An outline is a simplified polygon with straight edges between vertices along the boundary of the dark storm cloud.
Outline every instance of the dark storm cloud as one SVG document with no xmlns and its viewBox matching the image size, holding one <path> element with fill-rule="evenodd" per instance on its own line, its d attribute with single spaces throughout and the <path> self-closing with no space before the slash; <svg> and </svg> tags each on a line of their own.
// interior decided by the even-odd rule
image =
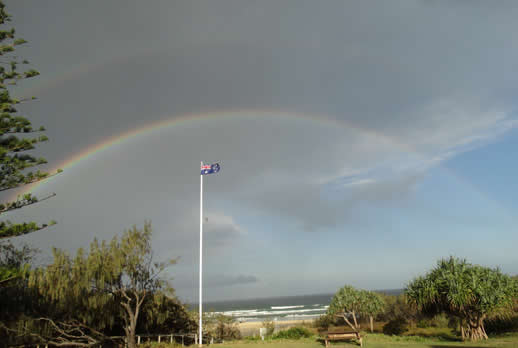
<svg viewBox="0 0 518 348">
<path fill-rule="evenodd" d="M 254 283 L 258 282 L 260 280 L 256 276 L 250 275 L 238 275 L 234 276 L 224 275 L 211 275 L 204 280 L 205 284 L 209 287 L 223 287 Z"/>
<path fill-rule="evenodd" d="M 197 260 L 198 188 L 197 167 L 200 160 L 222 159 L 222 173 L 207 179 L 206 251 L 213 262 L 206 267 L 220 275 L 222 268 L 237 267 L 231 257 L 252 255 L 246 224 L 238 216 L 261 213 L 266 222 L 274 217 L 311 231 L 344 225 L 362 202 L 382 204 L 407 197 L 430 169 L 461 153 L 487 143 L 516 126 L 513 114 L 518 83 L 517 7 L 510 1 L 487 6 L 484 2 L 322 2 L 307 1 L 215 2 L 59 1 L 7 1 L 16 29 L 30 44 L 19 52 L 41 71 L 41 78 L 22 82 L 16 92 L 37 96 L 41 100 L 20 107 L 38 125 L 46 125 L 51 142 L 40 147 L 53 166 L 106 138 L 159 121 L 191 113 L 232 110 L 279 110 L 312 115 L 319 121 L 256 119 L 249 121 L 215 119 L 165 131 L 115 147 L 70 170 L 41 189 L 56 191 L 59 197 L 26 212 L 32 216 L 56 218 L 59 223 L 53 232 L 43 231 L 29 238 L 38 242 L 70 248 L 87 245 L 94 236 L 106 238 L 148 218 L 153 222 L 159 255 L 179 257 L 179 287 L 195 286 L 193 267 Z M 234 273 L 257 274 L 258 265 L 251 262 Z M 256 278 L 221 276 L 222 283 L 245 282 Z M 325 118 L 339 123 L 324 123 Z"/>
</svg>

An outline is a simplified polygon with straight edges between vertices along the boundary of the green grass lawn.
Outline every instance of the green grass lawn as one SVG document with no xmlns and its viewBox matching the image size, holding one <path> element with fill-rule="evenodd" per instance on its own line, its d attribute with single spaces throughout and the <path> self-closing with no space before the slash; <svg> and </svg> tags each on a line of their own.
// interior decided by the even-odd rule
<svg viewBox="0 0 518 348">
<path fill-rule="evenodd" d="M 433 348 L 462 347 L 466 348 L 489 347 L 518 347 L 518 333 L 504 335 L 484 341 L 476 342 L 461 342 L 448 339 L 417 337 L 419 336 L 387 336 L 380 334 L 369 334 L 364 337 L 363 343 L 363 347 L 370 348 L 395 347 L 416 348 Z M 324 348 L 324 343 L 316 338 L 308 338 L 310 339 L 293 340 L 237 341 L 221 344 L 214 344 L 213 347 L 224 348 L 294 348 L 298 347 L 307 348 Z M 330 347 L 360 347 L 355 341 L 332 342 Z"/>
</svg>

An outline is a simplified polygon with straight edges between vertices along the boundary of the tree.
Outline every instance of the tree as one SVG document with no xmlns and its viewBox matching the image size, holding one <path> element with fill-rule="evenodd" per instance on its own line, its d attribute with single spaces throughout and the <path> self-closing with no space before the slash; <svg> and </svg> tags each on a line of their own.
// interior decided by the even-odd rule
<svg viewBox="0 0 518 348">
<path fill-rule="evenodd" d="M 365 308 L 364 309 L 365 314 L 369 316 L 370 327 L 370 331 L 373 332 L 373 322 L 374 317 L 383 312 L 385 307 L 385 303 L 382 297 L 378 294 L 374 292 L 370 291 L 364 291 L 365 298 L 364 303 Z"/>
<path fill-rule="evenodd" d="M 347 285 L 337 291 L 337 292 L 333 297 L 328 310 L 328 314 L 343 318 L 346 323 L 354 330 L 357 331 L 361 328 L 358 322 L 358 316 L 368 316 L 370 320 L 370 325 L 371 333 L 373 330 L 373 318 L 384 310 L 385 303 L 382 297 L 378 294 L 371 291 L 356 289 L 353 287 Z M 352 316 L 353 322 L 348 319 Z"/>
<path fill-rule="evenodd" d="M 197 321 L 193 318 L 191 313 L 187 309 L 185 305 L 178 300 L 174 294 L 174 289 L 170 288 L 166 288 L 154 292 L 146 297 L 139 315 L 139 322 L 137 326 L 138 332 L 150 334 L 158 334 L 166 332 L 175 332 L 179 333 L 196 332 L 197 328 Z"/>
<path fill-rule="evenodd" d="M 432 316 L 442 312 L 460 319 L 462 339 L 478 340 L 488 338 L 484 328 L 484 320 L 491 316 L 497 316 L 510 307 L 517 290 L 516 282 L 499 270 L 470 264 L 465 260 L 452 257 L 440 260 L 435 268 L 424 276 L 418 277 L 409 284 L 405 292 L 410 302 L 419 308 L 423 313 Z"/>
<path fill-rule="evenodd" d="M 38 250 L 30 247 L 26 244 L 17 247 L 9 240 L 0 242 L 0 272 L 7 272 L 0 275 L 4 279 L 9 279 L 9 281 L 5 281 L 0 288 L 0 337 L 8 337 L 11 332 L 16 328 L 19 321 L 24 318 L 26 309 L 30 302 L 26 295 L 27 283 L 24 277 L 18 277 L 20 272 L 27 273 L 29 264 L 33 261 L 34 256 Z M 4 339 L 6 344 L 14 343 Z M 12 270 L 17 270 L 15 275 Z"/>
<path fill-rule="evenodd" d="M 355 331 L 359 331 L 360 327 L 357 316 L 365 314 L 365 305 L 364 303 L 366 299 L 363 291 L 354 288 L 354 287 L 346 285 L 337 291 L 333 297 L 329 306 L 328 313 L 335 316 L 343 318 L 348 325 Z M 353 324 L 349 319 L 349 315 L 352 316 Z"/>
<path fill-rule="evenodd" d="M 91 243 L 89 254 L 80 248 L 73 259 L 65 252 L 57 249 L 53 250 L 54 262 L 45 268 L 37 269 L 31 273 L 29 285 L 38 289 L 39 294 L 53 304 L 52 313 L 57 313 L 61 321 L 46 319 L 61 340 L 46 338 L 49 343 L 56 345 L 67 345 L 88 346 L 97 345 L 108 338 L 102 334 L 103 330 L 122 322 L 127 342 L 129 348 L 136 348 L 135 335 L 139 317 L 145 308 L 144 303 L 148 298 L 151 302 L 147 309 L 150 313 L 165 300 L 161 297 L 152 297 L 167 284 L 160 275 L 167 265 L 167 263 L 154 263 L 150 240 L 152 231 L 150 223 L 145 222 L 143 229 L 139 229 L 135 226 L 124 232 L 120 241 L 116 235 L 109 243 L 103 241 L 99 243 L 96 239 Z M 73 329 L 77 331 L 80 323 L 84 337 L 75 337 L 66 340 L 60 330 Z M 174 259 L 169 264 L 175 264 Z"/>
<path fill-rule="evenodd" d="M 28 99 L 19 99 L 12 97 L 8 87 L 16 84 L 19 80 L 33 77 L 40 74 L 33 69 L 18 70 L 18 66 L 30 64 L 25 60 L 21 60 L 13 54 L 17 46 L 27 43 L 24 39 L 15 37 L 15 28 L 4 28 L 11 18 L 6 11 L 4 3 L 0 0 L 0 191 L 10 190 L 42 180 L 54 175 L 38 170 L 34 172 L 30 169 L 48 163 L 43 157 L 37 158 L 27 152 L 36 148 L 36 144 L 49 140 L 44 134 L 34 135 L 45 131 L 44 126 L 34 130 L 31 123 L 25 116 L 19 114 L 15 106 Z M 14 223 L 8 220 L 0 221 L 0 239 L 27 234 L 54 225 L 55 221 L 44 224 L 33 222 Z M 14 201 L 0 203 L 0 215 L 13 210 L 37 203 L 39 199 L 28 192 L 20 196 Z M 21 275 L 21 270 L 14 268 L 8 269 L 3 267 L 0 271 L 0 284 L 4 283 Z M 52 194 L 40 199 L 40 201 L 56 195 Z"/>
</svg>

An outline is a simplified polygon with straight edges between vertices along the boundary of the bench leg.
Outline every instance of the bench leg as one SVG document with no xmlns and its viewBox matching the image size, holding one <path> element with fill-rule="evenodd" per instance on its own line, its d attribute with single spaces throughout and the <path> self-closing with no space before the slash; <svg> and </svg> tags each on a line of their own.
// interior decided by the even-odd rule
<svg viewBox="0 0 518 348">
<path fill-rule="evenodd" d="M 325 347 L 328 347 L 329 343 L 327 339 L 325 341 Z"/>
<path fill-rule="evenodd" d="M 362 347 L 362 338 L 360 337 L 359 339 L 360 347 Z"/>
</svg>

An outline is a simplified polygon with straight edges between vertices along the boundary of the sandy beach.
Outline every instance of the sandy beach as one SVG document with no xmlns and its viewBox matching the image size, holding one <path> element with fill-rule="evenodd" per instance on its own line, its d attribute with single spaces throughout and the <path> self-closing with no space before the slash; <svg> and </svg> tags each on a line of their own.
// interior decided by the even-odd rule
<svg viewBox="0 0 518 348">
<path fill-rule="evenodd" d="M 238 326 L 242 336 L 248 336 L 259 335 L 259 329 L 263 326 L 262 322 L 257 322 L 243 322 L 238 324 Z M 275 324 L 275 331 L 292 327 L 305 324 L 309 324 L 313 322 L 313 320 L 309 320 L 294 320 L 278 321 L 274 322 Z"/>
</svg>

